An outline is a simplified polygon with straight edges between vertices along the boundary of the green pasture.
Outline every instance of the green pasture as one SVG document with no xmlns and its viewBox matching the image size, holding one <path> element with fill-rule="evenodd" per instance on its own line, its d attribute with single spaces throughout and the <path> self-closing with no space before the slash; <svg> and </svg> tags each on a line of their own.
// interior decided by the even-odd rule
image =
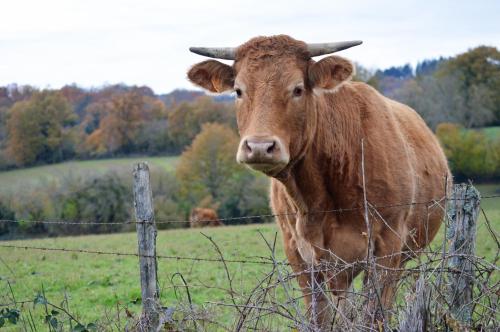
<svg viewBox="0 0 500 332">
<path fill-rule="evenodd" d="M 140 309 L 140 288 L 137 257 L 81 253 L 0 248 L 0 304 L 10 302 L 14 296 L 17 301 L 32 301 L 38 293 L 44 291 L 47 300 L 59 306 L 67 296 L 70 312 L 83 323 L 96 322 L 113 330 L 123 330 L 127 311 L 135 315 Z M 177 302 L 187 303 L 186 291 L 182 285 L 180 274 L 184 277 L 189 287 L 193 303 L 197 306 L 205 305 L 217 309 L 216 316 L 220 321 L 230 325 L 232 316 L 229 309 L 217 306 L 213 303 L 230 303 L 230 297 L 223 289 L 228 287 L 227 275 L 222 263 L 184 260 L 174 258 L 180 256 L 214 259 L 219 257 L 213 245 L 201 232 L 209 236 L 218 244 L 226 259 L 245 260 L 258 260 L 271 254 L 260 234 L 272 243 L 277 233 L 276 252 L 278 259 L 284 259 L 280 235 L 274 223 L 253 225 L 229 226 L 219 228 L 166 230 L 158 233 L 158 255 L 175 256 L 170 259 L 160 259 L 158 265 L 162 304 L 173 307 Z M 136 253 L 136 233 L 54 238 L 1 242 L 5 244 L 131 253 Z M 271 269 L 270 265 L 236 263 L 228 263 L 234 289 L 240 294 L 248 293 Z M 498 249 L 486 225 L 485 218 L 481 215 L 478 226 L 477 255 L 492 260 Z M 483 199 L 482 206 L 493 229 L 498 233 L 500 226 L 500 198 Z M 34 308 L 32 302 L 18 307 L 26 321 L 30 315 L 37 324 L 37 330 L 46 331 L 48 326 L 44 325 L 45 309 L 40 304 Z M 484 196 L 500 193 L 500 185 L 478 185 Z M 147 161 L 159 167 L 169 167 L 174 159 L 152 158 Z M 105 161 L 93 161 L 85 167 L 89 170 L 107 169 Z M 114 165 L 125 167 L 141 159 L 113 160 Z M 442 243 L 442 230 L 434 242 L 436 247 Z M 16 327 L 5 328 L 6 331 L 18 331 L 20 322 Z M 58 176 L 47 171 L 48 176 Z M 68 164 L 66 170 L 72 168 Z"/>
<path fill-rule="evenodd" d="M 134 257 L 63 252 L 52 252 L 32 250 L 0 248 L 0 303 L 9 303 L 13 293 L 18 301 L 34 299 L 37 293 L 44 289 L 46 298 L 53 303 L 60 304 L 67 293 L 70 310 L 85 323 L 98 321 L 104 325 L 109 319 L 116 324 L 118 311 L 124 324 L 126 320 L 124 316 L 125 308 L 135 314 L 140 308 L 140 287 L 138 265 L 138 258 Z M 193 230 L 187 229 L 159 231 L 157 241 L 157 254 L 161 255 L 206 258 L 219 258 L 215 248 L 201 232 L 213 238 L 223 252 L 226 259 L 262 261 L 261 257 L 269 257 L 270 253 L 259 232 L 273 243 L 277 227 L 272 223 L 266 224 L 239 226 L 230 226 L 214 229 Z M 164 305 L 172 305 L 177 299 L 186 303 L 186 295 L 179 275 L 173 275 L 180 272 L 189 285 L 193 302 L 200 306 L 208 301 L 227 303 L 229 299 L 227 294 L 219 288 L 228 288 L 228 281 L 222 263 L 169 259 L 159 259 L 158 266 L 161 296 Z M 137 240 L 135 232 L 118 234 L 4 242 L 0 244 L 9 244 L 33 246 L 135 253 L 137 249 Z M 248 291 L 271 269 L 270 265 L 235 263 L 227 263 L 233 280 L 234 288 L 242 292 Z M 33 304 L 29 303 L 21 310 L 26 313 L 30 308 L 42 331 L 46 331 L 43 327 L 44 309 L 40 306 L 33 310 Z M 276 251 L 279 259 L 284 259 L 279 238 Z M 218 313 L 220 319 L 229 320 L 229 312 L 223 310 Z M 179 286 L 174 290 L 173 285 Z"/>
<path fill-rule="evenodd" d="M 495 126 L 497 127 L 491 126 L 493 127 L 485 127 L 480 130 L 487 136 L 492 139 L 500 138 L 500 126 Z"/>
<path fill-rule="evenodd" d="M 66 177 L 77 176 L 84 177 L 88 175 L 102 174 L 109 172 L 115 172 L 119 173 L 128 172 L 132 173 L 133 164 L 143 161 L 147 161 L 152 169 L 157 169 L 167 171 L 173 170 L 178 159 L 179 158 L 178 157 L 144 157 L 105 159 L 78 161 L 72 161 L 56 164 L 0 172 L 0 193 L 5 193 L 11 191 L 15 191 L 37 187 L 42 188 L 45 183 L 49 183 L 53 181 L 59 181 Z"/>
</svg>

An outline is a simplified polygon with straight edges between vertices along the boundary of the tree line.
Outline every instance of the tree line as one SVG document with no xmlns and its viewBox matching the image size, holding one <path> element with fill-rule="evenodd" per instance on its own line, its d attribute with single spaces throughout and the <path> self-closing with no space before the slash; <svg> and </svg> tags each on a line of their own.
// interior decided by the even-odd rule
<svg viewBox="0 0 500 332">
<path fill-rule="evenodd" d="M 236 125 L 231 96 L 213 97 L 204 96 L 202 92 L 182 90 L 166 95 L 157 95 L 148 87 L 115 85 L 94 89 L 84 89 L 72 84 L 59 89 L 38 89 L 28 86 L 18 86 L 14 84 L 0 88 L 0 169 L 55 163 L 70 159 L 82 159 L 110 157 L 134 154 L 180 154 L 201 130 L 202 123 L 211 122 L 223 123 L 234 129 Z M 481 46 L 451 58 L 442 58 L 423 61 L 413 68 L 409 65 L 381 70 L 371 71 L 358 65 L 357 79 L 366 81 L 386 95 L 407 104 L 417 110 L 432 129 L 436 130 L 439 123 L 451 123 L 467 128 L 500 125 L 500 53 L 496 48 Z"/>
<path fill-rule="evenodd" d="M 183 92 L 180 99 L 188 99 L 190 102 L 178 102 L 170 96 L 157 96 L 149 87 L 142 87 L 115 85 L 93 90 L 87 90 L 74 85 L 64 87 L 57 90 L 38 90 L 29 86 L 12 85 L 7 87 L 0 87 L 0 169 L 55 163 L 71 159 L 83 159 L 111 157 L 135 154 L 179 154 L 201 130 L 201 125 L 206 122 L 219 122 L 235 129 L 235 117 L 233 107 L 230 103 L 216 101 L 210 97 L 200 96 L 195 92 Z"/>
<path fill-rule="evenodd" d="M 431 128 L 435 130 L 440 123 L 453 123 L 468 128 L 475 128 L 485 126 L 500 126 L 500 52 L 494 47 L 481 46 L 454 57 L 425 60 L 413 68 L 408 64 L 403 66 L 370 72 L 365 69 L 360 70 L 362 77 L 385 95 L 408 105 L 417 110 Z"/>
</svg>

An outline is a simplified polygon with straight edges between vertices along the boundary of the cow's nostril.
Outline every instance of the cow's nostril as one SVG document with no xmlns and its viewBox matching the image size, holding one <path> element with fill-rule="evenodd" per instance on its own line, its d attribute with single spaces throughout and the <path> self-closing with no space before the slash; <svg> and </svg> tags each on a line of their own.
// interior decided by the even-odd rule
<svg viewBox="0 0 500 332">
<path fill-rule="evenodd" d="M 259 137 L 257 138 L 253 138 L 245 139 L 242 143 L 241 149 L 247 160 L 247 162 L 250 161 L 253 163 L 262 163 L 272 161 L 276 157 L 276 153 L 279 149 L 279 142 L 273 139 L 263 139 Z"/>
<path fill-rule="evenodd" d="M 244 141 L 244 145 L 245 149 L 249 152 L 252 152 L 252 148 L 251 147 L 248 143 L 248 140 L 246 140 Z"/>
<path fill-rule="evenodd" d="M 267 149 L 267 153 L 269 153 L 269 154 L 273 152 L 275 148 L 276 142 L 272 142 L 272 143 Z"/>
</svg>

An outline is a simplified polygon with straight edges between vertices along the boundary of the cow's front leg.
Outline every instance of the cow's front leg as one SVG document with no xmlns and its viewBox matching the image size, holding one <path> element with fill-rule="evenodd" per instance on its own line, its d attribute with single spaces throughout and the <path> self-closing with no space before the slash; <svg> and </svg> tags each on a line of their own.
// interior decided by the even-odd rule
<svg viewBox="0 0 500 332">
<path fill-rule="evenodd" d="M 356 314 L 355 302 L 357 299 L 353 296 L 352 289 L 352 283 L 355 277 L 361 272 L 360 268 L 352 265 L 352 264 L 341 263 L 337 262 L 330 262 L 325 269 L 325 277 L 329 287 L 329 291 L 332 295 L 334 314 L 331 326 L 338 326 L 347 327 L 352 326 L 352 321 Z"/>
<path fill-rule="evenodd" d="M 372 322 L 379 321 L 388 321 L 391 315 L 390 311 L 392 306 L 397 288 L 398 281 L 402 271 L 402 242 L 399 236 L 395 234 L 390 235 L 386 234 L 376 238 L 374 255 L 373 259 L 369 259 L 368 264 L 368 268 L 364 279 L 365 289 L 371 290 L 370 294 L 368 310 L 369 318 Z"/>
<path fill-rule="evenodd" d="M 328 281 L 321 265 L 309 264 L 304 262 L 301 268 L 294 269 L 294 271 L 298 276 L 298 281 L 302 291 L 304 298 L 308 316 L 312 326 L 314 326 L 315 330 L 324 331 L 329 331 L 333 321 L 333 316 L 335 305 L 332 297 L 328 288 Z M 296 254 L 300 255 L 297 249 Z"/>
<path fill-rule="evenodd" d="M 307 311 L 307 316 L 311 325 L 317 330 L 322 331 L 329 331 L 333 317 L 333 309 L 331 296 L 329 294 L 326 286 L 327 284 L 320 266 L 313 263 L 312 256 L 308 256 L 309 245 L 306 249 L 304 243 L 299 244 L 290 231 L 282 229 L 283 233 L 284 246 L 285 252 L 303 294 L 304 303 Z"/>
</svg>

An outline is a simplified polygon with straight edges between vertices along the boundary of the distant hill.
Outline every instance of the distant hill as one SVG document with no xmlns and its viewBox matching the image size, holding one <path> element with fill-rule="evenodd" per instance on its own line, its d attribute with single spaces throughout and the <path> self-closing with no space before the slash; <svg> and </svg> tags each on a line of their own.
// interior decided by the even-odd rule
<svg viewBox="0 0 500 332">
<path fill-rule="evenodd" d="M 160 100 L 161 100 L 168 106 L 170 106 L 175 103 L 185 102 L 189 102 L 194 100 L 199 97 L 205 95 L 205 93 L 201 91 L 182 89 L 177 89 L 167 94 L 162 94 L 158 96 Z"/>
<path fill-rule="evenodd" d="M 176 103 L 186 102 L 190 102 L 201 96 L 207 95 L 205 92 L 197 90 L 177 89 L 167 94 L 162 94 L 157 97 L 164 102 L 166 106 L 170 106 Z M 222 94 L 220 95 L 212 95 L 213 100 L 217 102 L 232 102 L 235 98 L 230 94 Z"/>
<path fill-rule="evenodd" d="M 406 64 L 402 66 L 395 66 L 382 70 L 377 70 L 370 80 L 378 82 L 376 86 L 382 94 L 393 97 L 393 92 L 396 90 L 401 88 L 407 81 L 426 75 L 433 75 L 438 70 L 440 65 L 448 60 L 442 57 L 435 59 L 425 60 L 417 64 L 414 70 L 410 64 Z"/>
</svg>

